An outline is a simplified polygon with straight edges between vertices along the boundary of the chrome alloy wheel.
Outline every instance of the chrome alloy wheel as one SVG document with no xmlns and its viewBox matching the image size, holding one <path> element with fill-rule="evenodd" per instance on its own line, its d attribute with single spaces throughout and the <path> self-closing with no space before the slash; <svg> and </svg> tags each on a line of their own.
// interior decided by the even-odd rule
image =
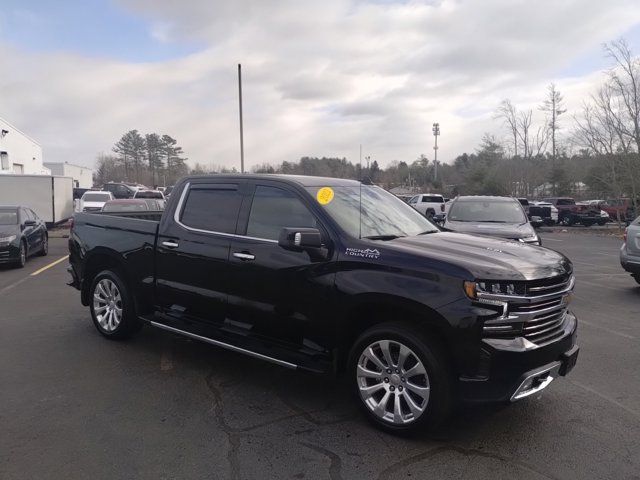
<svg viewBox="0 0 640 480">
<path fill-rule="evenodd" d="M 95 287 L 93 299 L 93 308 L 96 319 L 100 326 L 107 332 L 113 332 L 118 326 L 122 319 L 122 300 L 120 292 L 114 282 L 107 278 L 103 278 Z"/>
<path fill-rule="evenodd" d="M 374 415 L 386 422 L 396 425 L 405 425 L 416 421 L 425 411 L 428 404 L 430 389 L 429 377 L 425 367 L 418 357 L 409 347 L 395 340 L 379 340 L 366 347 L 359 358 L 357 368 L 357 383 L 360 395 L 363 401 Z"/>
</svg>

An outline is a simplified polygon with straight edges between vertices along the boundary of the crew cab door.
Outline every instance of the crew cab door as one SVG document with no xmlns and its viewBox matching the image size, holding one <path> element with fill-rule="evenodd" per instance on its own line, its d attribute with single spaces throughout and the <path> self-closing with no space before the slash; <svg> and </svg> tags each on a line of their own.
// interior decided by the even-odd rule
<svg viewBox="0 0 640 480">
<path fill-rule="evenodd" d="M 264 340 L 276 349 L 281 347 L 295 354 L 317 356 L 328 355 L 327 341 L 331 324 L 330 301 L 335 275 L 331 268 L 333 252 L 326 231 L 303 197 L 298 192 L 286 185 L 265 182 L 256 182 L 252 200 L 244 206 L 241 216 L 241 234 L 232 240 L 230 260 L 231 267 L 229 301 L 229 326 L 241 334 Z M 288 227 L 318 228 L 323 236 L 323 243 L 328 246 L 319 252 L 297 251 L 286 250 L 278 245 L 278 238 L 282 229 Z"/>
<path fill-rule="evenodd" d="M 166 323 L 177 323 L 176 327 L 207 335 L 222 324 L 226 315 L 227 293 L 229 270 L 229 251 L 243 198 L 242 189 L 246 182 L 237 180 L 230 183 L 204 183 L 193 181 L 185 185 L 175 210 L 167 212 L 169 216 L 161 222 L 157 243 L 156 260 L 156 304 Z"/>
</svg>

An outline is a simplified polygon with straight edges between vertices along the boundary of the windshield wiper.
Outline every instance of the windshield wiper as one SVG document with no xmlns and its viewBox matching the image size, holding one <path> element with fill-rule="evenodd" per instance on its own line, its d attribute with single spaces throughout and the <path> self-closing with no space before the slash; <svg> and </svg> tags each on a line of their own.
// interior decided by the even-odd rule
<svg viewBox="0 0 640 480">
<path fill-rule="evenodd" d="M 438 232 L 440 230 L 427 230 L 429 231 L 425 231 L 417 234 L 418 235 L 424 235 Z"/>
<path fill-rule="evenodd" d="M 390 234 L 386 235 L 377 235 L 362 237 L 363 238 L 373 240 L 392 240 L 394 239 L 404 237 L 401 235 L 397 235 Z"/>
</svg>

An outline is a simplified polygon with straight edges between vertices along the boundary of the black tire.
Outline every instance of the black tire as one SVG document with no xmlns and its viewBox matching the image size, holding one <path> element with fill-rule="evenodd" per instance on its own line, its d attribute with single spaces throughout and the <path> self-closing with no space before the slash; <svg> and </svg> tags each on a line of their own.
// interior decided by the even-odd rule
<svg viewBox="0 0 640 480">
<path fill-rule="evenodd" d="M 435 340 L 409 324 L 397 323 L 386 323 L 377 325 L 366 331 L 357 339 L 349 355 L 347 375 L 360 407 L 369 420 L 382 429 L 394 433 L 407 433 L 416 431 L 433 429 L 443 423 L 448 418 L 453 407 L 453 380 L 449 363 L 442 349 Z M 427 382 L 429 388 L 428 399 L 424 407 L 424 412 L 416 419 L 408 423 L 399 425 L 390 420 L 386 420 L 375 414 L 360 394 L 360 379 L 358 375 L 358 367 L 363 352 L 371 345 L 380 340 L 388 340 L 392 342 L 399 342 L 410 349 L 424 366 L 428 375 Z M 408 407 L 407 401 L 403 399 L 405 411 Z M 391 398 L 395 401 L 395 397 L 388 397 L 387 407 Z M 391 395 L 400 395 L 398 390 Z M 383 379 L 380 384 L 385 381 L 387 385 L 391 383 Z M 386 372 L 381 371 L 382 379 Z M 410 391 L 406 390 L 404 394 L 408 395 Z M 401 386 L 396 388 L 401 391 Z"/>
<path fill-rule="evenodd" d="M 573 223 L 573 218 L 569 215 L 567 215 L 563 217 L 560 223 L 564 226 L 572 226 L 574 222 Z"/>
<path fill-rule="evenodd" d="M 135 309 L 133 299 L 125 281 L 124 282 L 122 273 L 112 270 L 103 270 L 94 277 L 90 289 L 90 309 L 93 322 L 96 328 L 100 334 L 109 339 L 117 340 L 129 338 L 136 333 L 142 328 L 143 324 L 138 318 Z M 101 296 L 99 291 L 102 280 L 113 283 L 119 294 L 120 301 L 114 301 L 114 305 L 121 309 L 121 316 L 115 328 L 111 328 L 112 322 L 107 328 L 102 324 L 99 316 L 96 310 L 102 308 L 94 299 L 96 295 Z"/>
<path fill-rule="evenodd" d="M 599 226 L 603 226 L 606 225 L 607 221 L 605 220 L 600 220 L 597 222 Z"/>
<path fill-rule="evenodd" d="M 435 211 L 432 209 L 428 209 L 425 215 L 427 219 L 432 220 L 435 215 Z"/>
<path fill-rule="evenodd" d="M 43 244 L 39 253 L 40 256 L 46 256 L 48 253 L 48 236 L 49 235 L 45 234 L 43 242 Z"/>
<path fill-rule="evenodd" d="M 19 257 L 15 264 L 14 264 L 16 268 L 24 268 L 25 266 L 28 253 L 26 242 L 24 240 L 20 242 L 20 244 Z"/>
<path fill-rule="evenodd" d="M 640 286 L 640 274 L 636 274 L 638 275 L 632 275 L 632 279 L 633 277 L 634 279 Z"/>
</svg>

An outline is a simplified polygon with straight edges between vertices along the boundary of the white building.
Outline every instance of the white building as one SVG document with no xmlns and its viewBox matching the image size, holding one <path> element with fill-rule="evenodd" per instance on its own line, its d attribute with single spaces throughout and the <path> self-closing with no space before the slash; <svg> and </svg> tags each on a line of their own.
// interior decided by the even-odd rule
<svg viewBox="0 0 640 480">
<path fill-rule="evenodd" d="M 87 167 L 77 165 L 66 162 L 45 162 L 44 166 L 50 170 L 52 175 L 71 177 L 73 178 L 75 188 L 93 188 L 93 170 Z"/>
<path fill-rule="evenodd" d="M 50 171 L 43 164 L 42 148 L 37 142 L 8 122 L 0 117 L 0 174 L 12 174 L 51 175 Z"/>
</svg>

